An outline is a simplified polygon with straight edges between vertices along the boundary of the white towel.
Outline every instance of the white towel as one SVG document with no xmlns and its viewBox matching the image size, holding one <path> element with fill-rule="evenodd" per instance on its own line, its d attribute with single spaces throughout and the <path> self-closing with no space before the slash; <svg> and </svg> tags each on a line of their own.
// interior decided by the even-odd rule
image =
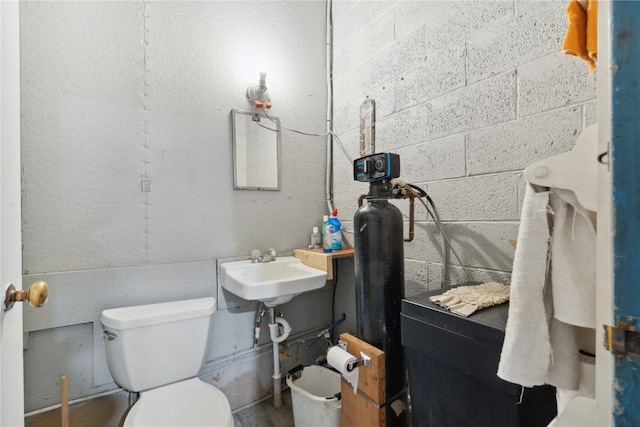
<svg viewBox="0 0 640 427">
<path fill-rule="evenodd" d="M 509 315 L 498 373 L 502 379 L 528 387 L 547 383 L 564 389 L 575 390 L 579 387 L 577 326 L 595 327 L 595 216 L 578 203 L 573 192 L 559 189 L 538 193 L 529 185 L 526 189 L 513 267 Z M 548 222 L 548 213 L 552 221 Z"/>
<path fill-rule="evenodd" d="M 568 324 L 591 328 L 595 328 L 596 292 L 596 244 L 595 213 L 587 210 L 579 204 L 574 193 L 568 190 L 553 189 L 550 199 L 550 206 L 554 213 L 553 224 L 553 241 L 551 251 L 554 318 Z"/>
<path fill-rule="evenodd" d="M 562 322 L 552 317 L 549 326 L 552 353 L 548 372 L 547 373 L 546 383 L 550 384 L 560 389 L 575 390 L 579 389 L 579 351 L 576 327 Z"/>
<path fill-rule="evenodd" d="M 510 303 L 504 341 L 497 376 L 508 381 L 528 387 L 544 384 L 550 361 L 549 356 L 551 351 L 548 324 L 550 315 L 545 307 L 545 288 L 547 272 L 549 246 L 550 242 L 549 225 L 547 218 L 549 206 L 549 192 L 536 192 L 531 186 L 527 186 L 525 193 L 514 260 L 511 285 Z"/>
</svg>

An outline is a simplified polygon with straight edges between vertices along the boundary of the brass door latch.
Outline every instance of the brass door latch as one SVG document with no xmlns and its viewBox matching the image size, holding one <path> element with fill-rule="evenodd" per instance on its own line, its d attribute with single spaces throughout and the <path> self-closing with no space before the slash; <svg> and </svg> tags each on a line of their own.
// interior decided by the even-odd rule
<svg viewBox="0 0 640 427">
<path fill-rule="evenodd" d="M 640 358 L 640 332 L 622 324 L 618 327 L 607 325 L 603 325 L 605 331 L 604 344 L 607 350 L 618 355 L 633 355 Z"/>
</svg>

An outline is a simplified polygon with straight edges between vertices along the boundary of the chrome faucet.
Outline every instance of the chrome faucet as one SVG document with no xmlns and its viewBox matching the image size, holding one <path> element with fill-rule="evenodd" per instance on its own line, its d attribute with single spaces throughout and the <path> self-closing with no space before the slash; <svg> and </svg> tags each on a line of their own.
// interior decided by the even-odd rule
<svg viewBox="0 0 640 427">
<path fill-rule="evenodd" d="M 276 259 L 276 251 L 273 249 L 267 249 L 262 255 L 260 258 L 262 263 L 264 263 L 277 260 Z"/>
<path fill-rule="evenodd" d="M 261 254 L 259 250 L 252 250 L 251 255 L 251 259 L 252 263 L 264 263 L 274 261 L 276 260 L 277 252 L 273 249 L 268 249 Z"/>
</svg>

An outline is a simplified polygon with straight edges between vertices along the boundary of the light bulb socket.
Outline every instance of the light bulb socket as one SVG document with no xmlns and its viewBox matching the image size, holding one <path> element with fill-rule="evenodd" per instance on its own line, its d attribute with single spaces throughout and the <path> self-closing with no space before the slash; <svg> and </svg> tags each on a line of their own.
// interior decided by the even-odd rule
<svg viewBox="0 0 640 427">
<path fill-rule="evenodd" d="M 248 87 L 246 94 L 248 100 L 251 104 L 253 109 L 271 108 L 270 94 L 266 85 L 266 72 L 260 72 L 260 79 L 258 84 L 253 84 Z"/>
</svg>

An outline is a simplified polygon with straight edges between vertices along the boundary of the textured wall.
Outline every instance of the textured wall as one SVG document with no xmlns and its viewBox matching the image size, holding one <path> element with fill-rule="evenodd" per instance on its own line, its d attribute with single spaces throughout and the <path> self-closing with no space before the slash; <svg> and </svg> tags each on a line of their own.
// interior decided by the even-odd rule
<svg viewBox="0 0 640 427">
<path fill-rule="evenodd" d="M 524 185 L 522 170 L 533 161 L 569 150 L 582 130 L 596 121 L 596 80 L 581 61 L 560 52 L 566 26 L 565 2 L 516 0 L 512 1 L 464 1 L 334 2 L 335 117 L 337 129 L 350 155 L 359 158 L 359 106 L 367 98 L 375 99 L 377 108 L 376 151 L 393 151 L 401 156 L 402 178 L 427 190 L 438 208 L 454 248 L 475 280 L 509 281 Z M 440 287 L 442 274 L 440 237 L 432 221 L 427 222 L 425 209 L 417 206 L 416 240 L 405 244 L 406 294 L 410 294 Z M 339 151 L 335 158 L 336 205 L 344 212 L 355 211 L 357 197 L 367 191 L 366 185 L 353 182 L 351 165 Z M 449 284 L 468 280 L 455 258 L 451 254 Z M 406 213 L 408 203 L 400 201 L 396 204 Z"/>
<path fill-rule="evenodd" d="M 67 2 L 21 2 L 23 230 L 25 284 L 40 278 L 52 283 L 50 301 L 40 312 L 25 310 L 26 411 L 31 411 L 59 403 L 59 376 L 69 374 L 71 399 L 87 396 L 115 388 L 108 372 L 99 322 L 100 311 L 104 308 L 217 294 L 216 259 L 249 255 L 251 249 L 272 247 L 281 252 L 307 245 L 312 226 L 318 225 L 324 212 L 325 138 L 302 137 L 288 132 L 282 132 L 282 190 L 278 192 L 234 191 L 229 110 L 249 108 L 244 94 L 249 84 L 256 83 L 264 66 L 274 106 L 271 113 L 288 127 L 321 134 L 326 130 L 326 2 L 266 1 L 147 2 L 143 1 Z M 272 372 L 267 333 L 263 331 L 261 350 L 251 350 L 254 305 L 239 302 L 230 308 L 224 304 L 216 313 L 210 359 L 201 376 L 217 383 L 230 395 L 234 407 L 245 405 L 267 393 Z M 330 321 L 330 292 L 320 291 L 282 307 L 296 334 L 322 327 Z M 141 179 L 149 179 L 151 192 L 141 192 Z"/>
</svg>

